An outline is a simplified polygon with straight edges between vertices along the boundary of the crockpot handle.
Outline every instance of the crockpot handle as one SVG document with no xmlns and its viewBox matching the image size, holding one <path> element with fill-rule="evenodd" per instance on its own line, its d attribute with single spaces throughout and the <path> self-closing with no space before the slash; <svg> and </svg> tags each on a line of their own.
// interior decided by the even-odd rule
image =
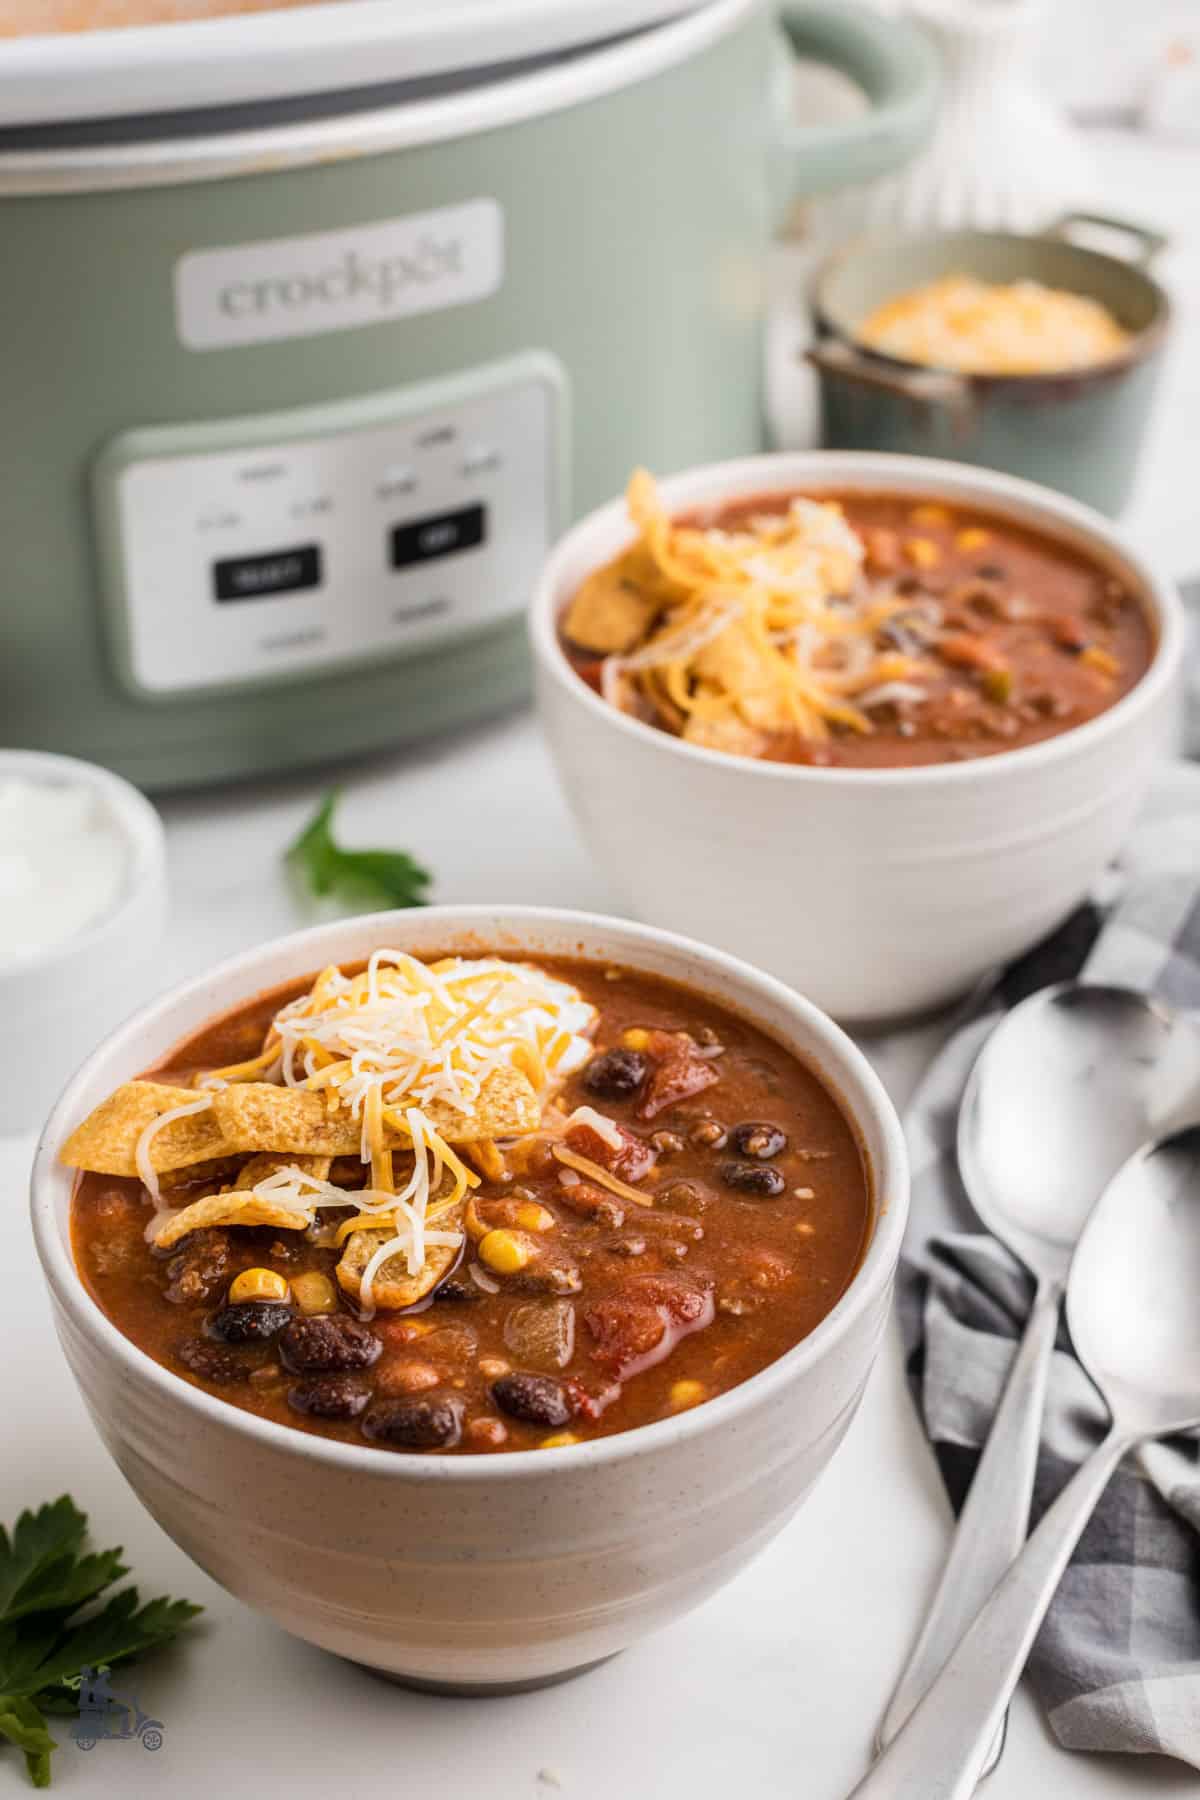
<svg viewBox="0 0 1200 1800">
<path fill-rule="evenodd" d="M 785 121 L 780 132 L 780 145 L 795 182 L 807 194 L 868 182 L 896 170 L 920 148 L 933 128 L 940 92 L 940 66 L 934 46 L 919 27 L 848 6 L 781 0 L 777 17 L 795 57 L 826 63 L 842 72 L 866 93 L 871 109 L 858 118 L 810 126 Z"/>
<path fill-rule="evenodd" d="M 1098 228 L 1107 232 L 1124 235 L 1133 241 L 1134 251 L 1126 260 L 1138 268 L 1147 268 L 1169 243 L 1169 238 L 1163 233 L 1129 220 L 1090 211 L 1072 211 L 1063 215 L 1048 228 L 1045 235 L 1067 241 L 1074 241 L 1075 230 L 1079 226 Z"/>
</svg>

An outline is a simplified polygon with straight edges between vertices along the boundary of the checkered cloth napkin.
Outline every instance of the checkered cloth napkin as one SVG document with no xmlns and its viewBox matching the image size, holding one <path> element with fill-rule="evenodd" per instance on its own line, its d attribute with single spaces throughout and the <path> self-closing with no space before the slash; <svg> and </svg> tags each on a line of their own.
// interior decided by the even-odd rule
<svg viewBox="0 0 1200 1800">
<path fill-rule="evenodd" d="M 1200 1018 L 1200 770 L 1179 765 L 1164 773 L 1105 891 L 1002 977 L 956 1029 L 915 1093 L 906 1124 L 914 1171 L 912 1214 L 899 1281 L 899 1310 L 911 1386 L 953 1506 L 961 1508 L 1032 1299 L 1032 1280 L 975 1218 L 958 1176 L 953 1140 L 959 1103 L 975 1055 L 1004 1010 L 1045 984 L 1076 976 L 1143 989 Z M 1082 1539 L 1035 1645 L 1028 1672 L 1059 1742 L 1073 1749 L 1166 1753 L 1200 1768 L 1200 1444 L 1190 1438 L 1150 1446 L 1117 1471 Z M 1061 1333 L 1053 1361 L 1033 1508 L 1035 1522 L 1104 1431 L 1104 1408 Z"/>
</svg>

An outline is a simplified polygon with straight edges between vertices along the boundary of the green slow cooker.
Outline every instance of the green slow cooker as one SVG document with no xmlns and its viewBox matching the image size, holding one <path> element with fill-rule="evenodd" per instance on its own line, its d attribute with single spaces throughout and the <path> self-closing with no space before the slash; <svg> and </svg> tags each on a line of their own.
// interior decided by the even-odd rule
<svg viewBox="0 0 1200 1800">
<path fill-rule="evenodd" d="M 350 0 L 280 12 L 0 45 L 0 226 L 6 253 L 0 317 L 6 446 L 0 508 L 5 591 L 0 703 L 4 743 L 92 757 L 153 788 L 280 769 L 422 736 L 512 703 L 527 683 L 520 615 L 546 548 L 568 518 L 617 490 L 638 461 L 662 472 L 760 446 L 762 266 L 772 226 L 795 195 L 867 179 L 901 163 L 919 144 L 934 114 L 937 73 L 923 39 L 893 23 L 839 7 L 729 0 Z M 806 129 L 788 119 L 790 53 L 835 63 L 865 88 L 871 108 L 846 124 Z"/>
</svg>

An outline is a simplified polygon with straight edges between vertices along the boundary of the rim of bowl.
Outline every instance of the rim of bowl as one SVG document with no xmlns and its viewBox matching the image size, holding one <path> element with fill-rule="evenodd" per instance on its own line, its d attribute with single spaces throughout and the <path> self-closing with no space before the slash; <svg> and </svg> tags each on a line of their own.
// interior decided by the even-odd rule
<svg viewBox="0 0 1200 1800">
<path fill-rule="evenodd" d="M 853 346 L 860 354 L 906 372 L 943 374 L 968 384 L 1016 386 L 1085 381 L 1090 378 L 1116 374 L 1136 364 L 1162 346 L 1173 324 L 1174 308 L 1169 293 L 1149 267 L 1064 237 L 1052 234 L 963 230 L 933 230 L 909 238 L 901 234 L 862 237 L 830 253 L 817 269 L 810 288 L 812 310 L 817 323 L 832 336 Z M 855 326 L 833 308 L 826 291 L 842 270 L 859 256 L 867 257 L 900 245 L 930 249 L 955 238 L 980 239 L 1010 243 L 1065 246 L 1086 260 L 1117 267 L 1144 281 L 1156 304 L 1153 318 L 1131 336 L 1126 348 L 1098 363 L 1055 371 L 1033 371 L 1013 373 L 953 370 L 880 351 L 862 340 Z"/>
<path fill-rule="evenodd" d="M 145 795 L 126 779 L 92 762 L 57 753 L 0 748 L 0 782 L 15 775 L 48 785 L 83 784 L 101 797 L 113 820 L 124 835 L 130 852 L 124 883 L 115 901 L 97 918 L 65 940 L 18 953 L 0 966 L 0 982 L 6 977 L 27 977 L 44 970 L 60 971 L 67 962 L 92 959 L 111 935 L 119 932 L 131 909 L 141 900 L 149 883 L 166 872 L 165 835 L 160 816 Z"/>
<path fill-rule="evenodd" d="M 563 604 L 581 579 L 632 539 L 622 495 L 581 518 L 557 543 L 543 567 L 529 610 L 529 634 L 536 662 L 580 705 L 613 728 L 663 752 L 760 781 L 857 787 L 935 786 L 1000 780 L 1017 765 L 1029 770 L 1073 757 L 1119 728 L 1134 714 L 1150 710 L 1174 681 L 1181 663 L 1186 629 L 1182 604 L 1174 584 L 1136 543 L 1127 539 L 1098 511 L 1042 485 L 1002 473 L 947 460 L 880 452 L 812 450 L 769 453 L 695 467 L 663 479 L 658 487 L 668 511 L 673 515 L 697 505 L 790 492 L 899 493 L 976 505 L 1070 545 L 1130 577 L 1158 640 L 1146 672 L 1123 697 L 1090 720 L 1031 744 L 964 761 L 900 767 L 824 767 L 768 761 L 694 745 L 617 710 L 597 695 L 572 667 L 558 639 L 557 622 Z M 591 537 L 611 539 L 608 549 L 565 583 L 565 572 Z"/>
<path fill-rule="evenodd" d="M 857 1317 L 890 1284 L 903 1239 L 909 1204 L 908 1158 L 903 1129 L 883 1083 L 864 1054 L 842 1028 L 787 984 L 741 960 L 677 933 L 608 915 L 540 906 L 443 905 L 419 909 L 421 924 L 444 921 L 448 938 L 476 930 L 483 939 L 515 928 L 524 936 L 540 927 L 581 934 L 604 932 L 654 952 L 683 953 L 718 971 L 741 993 L 720 1003 L 756 1023 L 756 999 L 782 1003 L 816 1044 L 811 1060 L 865 1141 L 864 1122 L 842 1093 L 839 1076 L 848 1075 L 859 1088 L 880 1140 L 879 1166 L 872 1169 L 875 1210 L 872 1230 L 858 1267 L 838 1302 L 806 1338 L 728 1392 L 676 1416 L 562 1448 L 497 1452 L 485 1456 L 423 1457 L 334 1441 L 259 1417 L 185 1382 L 124 1336 L 88 1292 L 58 1226 L 56 1180 L 63 1175 L 56 1153 L 79 1115 L 76 1097 L 98 1063 L 121 1056 L 135 1069 L 142 1066 L 132 1051 L 147 1027 L 181 1002 L 198 996 L 215 981 L 243 977 L 245 999 L 263 990 L 254 973 L 265 957 L 313 945 L 314 967 L 338 933 L 370 919 L 379 921 L 380 938 L 414 920 L 412 911 L 383 912 L 312 926 L 230 957 L 152 1000 L 110 1033 L 70 1078 L 39 1137 L 31 1177 L 31 1209 L 34 1238 L 45 1281 L 89 1342 L 110 1359 L 139 1368 L 163 1392 L 165 1401 L 196 1410 L 214 1423 L 307 1460 L 355 1471 L 434 1480 L 531 1479 L 560 1468 L 624 1460 L 718 1429 L 771 1390 L 785 1385 L 835 1346 Z"/>
</svg>

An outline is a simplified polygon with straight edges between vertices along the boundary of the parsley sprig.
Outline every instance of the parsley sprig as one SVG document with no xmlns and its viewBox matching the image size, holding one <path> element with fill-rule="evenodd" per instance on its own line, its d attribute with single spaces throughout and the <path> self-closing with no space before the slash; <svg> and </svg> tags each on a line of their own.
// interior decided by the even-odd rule
<svg viewBox="0 0 1200 1800">
<path fill-rule="evenodd" d="M 10 1534 L 0 1525 L 0 1737 L 23 1751 L 34 1786 L 49 1786 L 51 1753 L 56 1745 L 46 1726 L 46 1714 L 76 1712 L 79 1676 L 84 1669 L 105 1669 L 169 1642 L 202 1608 L 187 1602 L 160 1598 L 141 1605 L 136 1587 L 124 1588 L 101 1602 L 103 1591 L 128 1574 L 120 1548 L 99 1552 L 85 1551 L 87 1518 L 66 1495 L 33 1511 L 23 1511 Z"/>
<path fill-rule="evenodd" d="M 285 854 L 292 871 L 302 878 L 316 897 L 334 896 L 370 910 L 424 905 L 432 876 L 406 852 L 377 849 L 347 850 L 334 841 L 333 818 L 339 797 L 337 789 L 326 794 L 313 818 Z"/>
</svg>

